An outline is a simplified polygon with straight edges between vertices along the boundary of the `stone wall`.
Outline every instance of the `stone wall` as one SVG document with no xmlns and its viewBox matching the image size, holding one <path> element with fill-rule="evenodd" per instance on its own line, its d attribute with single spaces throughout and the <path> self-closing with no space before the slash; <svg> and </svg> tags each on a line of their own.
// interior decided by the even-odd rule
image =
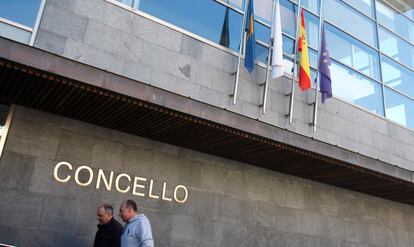
<svg viewBox="0 0 414 247">
<path fill-rule="evenodd" d="M 334 187 L 325 185 L 174 146 L 26 108 L 17 106 L 3 155 L 0 161 L 0 243 L 8 243 L 20 246 L 91 246 L 96 229 L 96 207 L 102 203 L 113 203 L 117 211 L 121 201 L 128 198 L 134 199 L 142 211 L 151 219 L 156 246 L 305 246 L 309 247 L 332 246 L 368 246 L 372 247 L 393 246 L 414 246 L 414 224 L 413 207 Z M 168 183 L 167 192 L 171 196 L 173 185 L 184 184 L 189 190 L 188 200 L 183 204 L 120 193 L 113 189 L 109 191 L 103 188 L 96 190 L 94 185 L 83 187 L 77 185 L 72 179 L 65 183 L 56 182 L 53 176 L 54 166 L 61 161 L 71 162 L 75 169 L 81 165 L 91 166 L 96 173 L 98 169 L 148 178 L 154 179 L 154 191 L 160 194 L 160 183 Z"/>
<path fill-rule="evenodd" d="M 312 120 L 313 107 L 308 105 L 314 99 L 314 90 L 304 94 L 296 88 L 293 123 L 289 124 L 285 116 L 289 107 L 289 98 L 285 96 L 290 90 L 290 80 L 286 77 L 279 80 L 270 82 L 267 110 L 266 114 L 262 114 L 260 107 L 263 87 L 258 85 L 264 81 L 264 68 L 257 66 L 251 76 L 242 68 L 237 104 L 233 105 L 231 95 L 235 77 L 231 73 L 235 71 L 237 60 L 236 56 L 218 48 L 148 19 L 142 16 L 103 0 L 48 0 L 45 9 L 35 43 L 35 47 L 130 78 L 212 105 L 253 118 L 271 125 L 331 144 L 412 171 L 414 167 L 414 132 L 399 126 L 359 108 L 334 98 L 323 105 L 319 104 L 318 129 L 315 134 L 309 124 Z"/>
</svg>

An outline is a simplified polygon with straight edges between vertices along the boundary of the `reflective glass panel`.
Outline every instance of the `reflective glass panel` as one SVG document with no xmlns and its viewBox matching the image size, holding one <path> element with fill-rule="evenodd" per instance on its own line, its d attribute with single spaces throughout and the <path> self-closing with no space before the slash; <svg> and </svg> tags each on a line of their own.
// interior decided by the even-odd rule
<svg viewBox="0 0 414 247">
<path fill-rule="evenodd" d="M 320 4 L 320 0 L 301 0 L 301 6 L 302 6 L 314 13 L 319 15 Z M 298 1 L 296 0 L 293 1 L 297 4 Z"/>
<path fill-rule="evenodd" d="M 133 0 L 115 0 L 119 2 L 120 2 L 129 6 L 133 6 L 132 5 Z"/>
<path fill-rule="evenodd" d="M 324 2 L 324 8 L 325 18 L 332 23 L 349 33 L 355 37 L 372 46 L 377 47 L 375 32 L 376 27 L 374 22 L 367 17 L 348 6 L 344 3 L 338 0 L 329 0 Z"/>
<path fill-rule="evenodd" d="M 414 47 L 407 42 L 401 39 L 389 32 L 382 28 L 378 28 L 379 32 L 380 50 L 387 55 L 400 62 L 414 69 Z"/>
<path fill-rule="evenodd" d="M 414 23 L 407 18 L 406 16 L 395 10 L 390 7 L 386 4 L 381 1 L 377 1 L 377 19 L 380 24 L 384 26 L 388 29 L 396 33 L 405 39 L 409 41 L 414 44 Z"/>
<path fill-rule="evenodd" d="M 318 55 L 317 51 L 310 49 L 308 49 L 309 59 L 310 66 L 314 68 L 317 68 L 318 64 Z"/>
<path fill-rule="evenodd" d="M 240 10 L 244 11 L 243 7 L 244 7 L 245 0 L 226 0 L 222 1 L 225 2 L 234 7 Z"/>
<path fill-rule="evenodd" d="M 296 22 L 295 9 L 294 4 L 287 0 L 280 0 L 281 24 L 282 22 L 282 32 L 291 36 L 291 37 L 295 37 L 295 28 Z"/>
<path fill-rule="evenodd" d="M 393 0 L 391 1 L 387 1 L 387 3 L 396 9 L 403 13 L 409 18 L 414 21 L 414 1 L 410 0 Z"/>
<path fill-rule="evenodd" d="M 401 124 L 410 128 L 414 128 L 414 101 L 409 99 L 390 89 L 386 88 L 384 90 L 386 106 L 386 116 L 390 119 Z"/>
<path fill-rule="evenodd" d="M 384 84 L 401 92 L 409 96 L 414 98 L 414 72 L 402 66 L 390 59 L 382 55 L 382 77 Z"/>
<path fill-rule="evenodd" d="M 373 12 L 373 5 L 372 0 L 342 0 L 359 11 L 372 18 L 374 17 Z"/>
<path fill-rule="evenodd" d="M 237 51 L 240 43 L 240 34 L 242 22 L 242 16 L 234 11 L 228 11 L 229 18 L 225 23 L 226 7 L 214 1 L 208 0 L 177 0 L 173 1 L 169 0 L 141 0 L 140 2 L 139 9 L 156 17 L 164 20 L 184 29 L 217 43 L 220 43 L 221 36 L 226 34 L 222 31 L 224 26 L 228 25 L 228 30 L 229 48 Z"/>
<path fill-rule="evenodd" d="M 255 18 L 258 19 L 259 19 L 268 24 L 271 25 L 272 12 L 272 8 L 273 0 L 257 0 L 255 1 L 254 2 L 254 8 Z"/>
<path fill-rule="evenodd" d="M 319 29 L 319 18 L 310 13 L 306 11 L 305 12 L 305 22 L 307 41 L 308 45 L 313 48 L 317 50 L 318 50 Z"/>
<path fill-rule="evenodd" d="M 326 36 L 326 40 L 329 52 L 331 57 L 361 72 L 375 79 L 380 80 L 379 68 L 379 63 L 378 52 L 368 46 L 344 33 L 338 29 L 329 24 L 325 24 Z"/>
<path fill-rule="evenodd" d="M 255 36 L 256 40 L 259 40 L 267 44 L 269 43 L 270 35 L 270 28 L 267 27 L 260 23 L 256 22 L 255 23 L 255 27 L 254 25 L 255 31 Z"/>
<path fill-rule="evenodd" d="M 266 64 L 267 64 L 268 50 L 268 48 L 256 43 L 255 50 L 255 55 L 256 60 L 260 61 Z"/>
<path fill-rule="evenodd" d="M 331 63 L 330 70 L 331 74 L 333 95 L 360 106 L 368 110 L 369 111 L 384 116 L 383 107 L 382 94 L 381 85 L 375 81 L 371 80 L 364 76 L 351 70 L 340 64 L 331 59 Z"/>
<path fill-rule="evenodd" d="M 282 36 L 283 38 L 283 52 L 287 54 L 292 55 L 294 54 L 294 40 L 284 35 Z"/>
<path fill-rule="evenodd" d="M 11 1 L 1 0 L 0 3 L 0 17 L 4 18 L 23 25 L 33 28 L 37 17 L 41 1 L 42 0 L 15 0 Z"/>
</svg>

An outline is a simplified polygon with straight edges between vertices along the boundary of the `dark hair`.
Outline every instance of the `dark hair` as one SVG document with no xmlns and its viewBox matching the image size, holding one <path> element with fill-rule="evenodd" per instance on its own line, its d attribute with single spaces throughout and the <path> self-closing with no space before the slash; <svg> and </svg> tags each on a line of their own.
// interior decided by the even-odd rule
<svg viewBox="0 0 414 247">
<path fill-rule="evenodd" d="M 105 212 L 111 215 L 113 215 L 113 208 L 112 206 L 108 204 L 105 204 L 101 206 L 104 208 Z"/>
<path fill-rule="evenodd" d="M 132 208 L 134 212 L 137 212 L 137 204 L 132 200 L 127 200 L 125 203 L 126 208 Z"/>
</svg>

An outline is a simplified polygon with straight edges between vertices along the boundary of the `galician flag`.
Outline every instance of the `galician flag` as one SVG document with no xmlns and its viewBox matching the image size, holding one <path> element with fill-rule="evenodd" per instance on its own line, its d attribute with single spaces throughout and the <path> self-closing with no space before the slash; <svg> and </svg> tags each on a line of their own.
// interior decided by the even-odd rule
<svg viewBox="0 0 414 247">
<path fill-rule="evenodd" d="M 304 91 L 310 88 L 311 86 L 310 73 L 310 69 L 308 52 L 308 48 L 306 38 L 306 30 L 304 16 L 304 11 L 302 7 L 301 12 L 300 22 L 299 35 L 298 41 L 299 63 L 299 84 L 300 88 Z"/>
<path fill-rule="evenodd" d="M 275 9 L 275 13 L 272 28 L 273 52 L 272 50 L 272 64 L 271 62 L 272 70 L 272 79 L 277 78 L 283 76 L 284 71 L 283 64 L 283 47 L 281 21 L 280 8 L 279 4 L 279 0 L 276 0 Z"/>
</svg>

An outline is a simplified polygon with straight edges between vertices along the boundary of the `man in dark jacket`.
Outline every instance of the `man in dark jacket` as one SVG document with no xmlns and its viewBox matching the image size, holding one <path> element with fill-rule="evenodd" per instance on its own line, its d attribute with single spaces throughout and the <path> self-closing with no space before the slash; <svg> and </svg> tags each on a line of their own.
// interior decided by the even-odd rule
<svg viewBox="0 0 414 247">
<path fill-rule="evenodd" d="M 121 236 L 123 228 L 121 224 L 113 218 L 113 207 L 108 204 L 103 204 L 98 208 L 97 213 L 97 218 L 99 222 L 98 226 L 98 230 L 96 234 L 94 243 L 94 247 L 120 247 L 121 241 Z"/>
</svg>

